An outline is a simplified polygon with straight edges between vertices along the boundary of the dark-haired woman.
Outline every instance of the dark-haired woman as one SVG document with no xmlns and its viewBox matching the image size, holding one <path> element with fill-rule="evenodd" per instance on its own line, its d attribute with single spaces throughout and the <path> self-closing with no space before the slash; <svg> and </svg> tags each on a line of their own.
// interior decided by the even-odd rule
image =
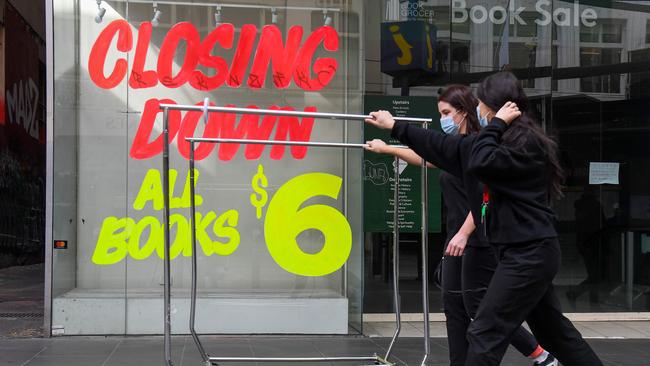
<svg viewBox="0 0 650 366">
<path fill-rule="evenodd" d="M 559 162 L 557 144 L 546 135 L 528 112 L 528 99 L 514 75 L 510 73 L 499 73 L 486 78 L 477 90 L 481 112 L 486 114 L 491 123 L 478 136 L 472 147 L 467 170 L 488 187 L 484 201 L 483 225 L 490 241 L 497 249 L 499 260 L 495 274 L 475 318 L 468 331 L 469 347 L 467 365 L 483 365 L 479 360 L 491 359 L 490 365 L 498 365 L 506 350 L 509 336 L 525 319 L 537 338 L 565 365 L 603 365 L 600 360 L 568 319 L 563 316 L 552 282 L 560 266 L 560 249 L 554 225 L 555 216 L 550 207 L 551 196 L 561 196 L 562 169 Z"/>
<path fill-rule="evenodd" d="M 440 175 L 440 182 L 445 205 L 447 209 L 445 255 L 442 265 L 442 284 L 443 306 L 445 312 L 449 346 L 450 366 L 465 365 L 468 347 L 467 328 L 474 317 L 496 267 L 496 256 L 494 250 L 480 232 L 476 232 L 469 205 L 463 181 L 461 178 L 443 170 Z M 450 85 L 438 97 L 438 109 L 441 117 L 440 121 L 442 130 L 449 136 L 460 135 L 477 134 L 481 128 L 477 111 L 478 102 L 469 87 L 462 85 Z M 510 341 L 516 349 L 525 356 L 535 360 L 535 365 L 552 366 L 558 365 L 555 358 L 543 349 L 531 334 L 520 326 Z M 412 150 L 388 146 L 382 140 L 368 141 L 368 151 L 393 155 L 411 164 L 421 165 L 421 158 Z M 429 162 L 428 167 L 434 167 Z M 474 191 L 481 190 L 477 187 Z"/>
<path fill-rule="evenodd" d="M 537 339 L 566 366 L 598 366 L 603 364 L 569 320 L 562 315 L 558 300 L 553 291 L 552 280 L 559 267 L 559 248 L 553 224 L 553 214 L 549 206 L 551 192 L 559 190 L 559 183 L 562 175 L 557 156 L 557 147 L 529 117 L 527 97 L 512 73 L 502 72 L 486 78 L 479 87 L 480 113 L 491 122 L 479 134 L 462 137 L 445 135 L 393 120 L 389 113 L 384 111 L 374 112 L 366 122 L 377 127 L 391 130 L 391 135 L 407 145 L 426 160 L 443 164 L 438 166 L 463 177 L 474 222 L 497 250 L 497 268 L 476 314 L 468 329 L 469 344 L 466 366 L 499 365 L 513 335 L 523 321 L 527 321 Z M 479 180 L 486 185 L 482 193 L 471 189 Z"/>
</svg>

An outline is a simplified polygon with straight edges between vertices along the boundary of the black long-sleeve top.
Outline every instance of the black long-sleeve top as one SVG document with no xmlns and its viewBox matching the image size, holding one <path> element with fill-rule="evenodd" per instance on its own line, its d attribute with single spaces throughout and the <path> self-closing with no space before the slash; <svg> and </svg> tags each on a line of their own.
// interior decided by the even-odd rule
<svg viewBox="0 0 650 366">
<path fill-rule="evenodd" d="M 530 134 L 523 135 L 526 140 L 518 150 L 501 142 L 502 136 L 509 126 L 500 118 L 493 118 L 490 124 L 482 130 L 473 144 L 468 168 L 469 172 L 490 188 L 490 205 L 487 214 L 491 243 L 517 243 L 558 236 L 554 225 L 555 215 L 549 205 L 550 170 L 546 153 L 537 138 Z"/>
<path fill-rule="evenodd" d="M 427 161 L 448 172 L 462 179 L 469 205 L 477 230 L 479 240 L 496 244 L 511 244 L 558 236 L 554 227 L 554 215 L 548 204 L 549 172 L 544 152 L 531 136 L 525 145 L 523 151 L 515 151 L 501 143 L 501 136 L 508 126 L 501 119 L 493 118 L 490 124 L 477 135 L 448 135 L 410 125 L 404 122 L 396 122 L 391 132 L 392 136 L 408 146 Z M 485 228 L 481 223 L 481 209 L 483 190 L 481 182 L 487 184 L 490 194 L 490 202 L 488 207 Z"/>
<path fill-rule="evenodd" d="M 467 216 L 468 210 L 471 211 L 475 224 L 477 228 L 467 245 L 476 246 L 485 246 L 489 245 L 488 241 L 483 230 L 479 230 L 482 190 L 482 186 L 477 178 L 467 172 L 467 167 L 469 160 L 472 144 L 477 135 L 448 135 L 409 124 L 405 122 L 397 121 L 391 131 L 391 135 L 409 147 L 424 159 L 444 171 L 460 179 L 465 196 L 465 209 L 456 207 L 454 211 L 465 211 L 456 213 L 456 217 L 462 217 L 462 221 L 454 233 L 460 228 Z M 454 200 L 460 197 L 446 197 L 446 201 Z M 443 193 L 450 195 L 451 191 L 443 188 Z"/>
<path fill-rule="evenodd" d="M 467 218 L 470 209 L 463 180 L 445 171 L 442 171 L 439 176 L 440 183 L 444 204 L 447 210 L 446 223 L 446 230 L 447 234 L 445 242 L 445 248 L 455 234 L 460 230 Z M 466 245 L 475 247 L 487 245 L 485 242 L 482 243 L 475 230 L 469 237 Z"/>
</svg>

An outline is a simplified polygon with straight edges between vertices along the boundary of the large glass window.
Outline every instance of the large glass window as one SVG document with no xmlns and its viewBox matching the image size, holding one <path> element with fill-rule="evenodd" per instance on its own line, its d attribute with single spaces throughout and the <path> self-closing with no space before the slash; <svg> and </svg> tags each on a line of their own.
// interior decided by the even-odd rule
<svg viewBox="0 0 650 366">
<path fill-rule="evenodd" d="M 623 38 L 625 19 L 598 19 L 597 24 L 593 26 L 580 25 L 580 42 L 606 43 L 622 43 Z"/>
<path fill-rule="evenodd" d="M 56 238 L 69 241 L 68 249 L 55 252 L 53 326 L 57 334 L 144 334 L 161 332 L 163 266 L 161 103 L 195 105 L 208 97 L 214 105 L 269 109 L 359 113 L 361 106 L 360 25 L 364 9 L 360 1 L 340 1 L 330 5 L 319 1 L 207 2 L 182 1 L 160 2 L 129 0 L 71 2 L 54 0 L 55 67 L 55 126 L 54 229 Z M 274 139 L 279 140 L 361 142 L 361 124 L 308 118 L 225 114 L 211 114 L 205 125 L 199 112 L 170 111 L 170 125 L 173 331 L 187 332 L 191 256 L 198 256 L 199 331 L 206 333 L 353 333 L 361 331 L 362 262 L 361 193 L 358 150 L 200 143 L 196 146 L 197 253 L 191 253 L 190 234 L 188 145 L 183 139 L 193 136 Z M 329 218 L 324 224 L 318 221 L 324 214 Z"/>
<path fill-rule="evenodd" d="M 432 118 L 437 129 L 437 90 L 453 82 L 475 87 L 486 75 L 504 69 L 513 71 L 521 80 L 540 125 L 559 142 L 567 178 L 563 199 L 554 202 L 564 260 L 554 283 L 567 312 L 650 311 L 650 263 L 647 171 L 650 159 L 647 105 L 650 98 L 648 31 L 650 15 L 646 7 L 614 1 L 607 7 L 556 0 L 540 9 L 530 2 L 516 2 L 525 9 L 505 27 L 498 13 L 511 2 L 430 0 L 248 1 L 160 2 L 155 9 L 149 0 L 104 0 L 99 10 L 95 2 L 54 0 L 55 94 L 54 121 L 54 239 L 67 240 L 68 249 L 53 251 L 53 325 L 56 334 L 137 334 L 161 332 L 162 276 L 161 103 L 201 104 L 206 97 L 219 106 L 359 113 L 387 103 L 401 113 Z M 373 165 L 361 150 L 200 144 L 197 149 L 199 254 L 187 249 L 189 235 L 187 135 L 297 140 L 362 142 L 371 135 L 357 122 L 213 114 L 205 126 L 199 112 L 171 112 L 173 276 L 174 331 L 186 332 L 191 255 L 198 255 L 201 332 L 355 333 L 361 330 L 361 314 L 392 312 L 390 224 L 364 229 L 369 218 L 390 212 L 391 161 Z M 330 244 L 328 228 L 308 223 L 292 232 L 299 220 L 269 223 L 269 212 L 285 217 L 304 207 L 320 206 L 339 219 L 325 220 L 334 234 L 351 234 L 333 245 L 351 244 L 347 262 L 316 274 L 303 267 L 294 268 L 273 250 L 274 243 L 291 244 L 307 257 L 317 256 Z M 403 312 L 421 312 L 422 244 L 416 217 L 402 222 L 400 280 Z M 428 266 L 433 273 L 444 248 L 446 219 L 436 176 L 432 170 Z M 365 209 L 372 184 L 387 188 L 375 213 Z M 441 312 L 440 292 L 431 282 L 431 312 Z M 419 211 L 420 196 L 413 196 L 404 217 Z M 420 180 L 408 181 L 411 192 L 418 192 Z M 292 182 L 310 187 L 304 191 L 292 189 Z M 294 197 L 295 206 L 277 203 Z"/>
<path fill-rule="evenodd" d="M 29 12 L 17 5 L 15 9 L 11 2 L 1 2 L 0 9 L 2 21 L 0 28 L 0 121 L 0 282 L 2 286 L 0 298 L 0 337 L 31 337 L 43 334 L 45 260 L 46 256 L 46 245 L 44 239 L 45 224 L 46 160 L 45 88 L 46 82 L 44 60 L 38 56 L 44 54 L 45 44 L 42 24 L 44 9 L 44 2 L 30 4 Z"/>
<path fill-rule="evenodd" d="M 436 16 L 438 69 L 435 74 L 421 75 L 406 84 L 407 76 L 384 77 L 383 87 L 372 89 L 378 94 L 427 96 L 434 104 L 438 89 L 451 82 L 474 86 L 489 73 L 505 69 L 511 70 L 519 76 L 541 125 L 559 141 L 567 176 L 563 199 L 554 202 L 563 254 L 562 268 L 554 280 L 566 312 L 648 311 L 650 307 L 647 238 L 649 227 L 646 215 L 648 188 L 643 173 L 650 158 L 647 114 L 642 110 L 648 104 L 649 92 L 647 32 L 650 16 L 646 4 L 614 1 L 602 7 L 593 2 L 578 5 L 578 15 L 572 3 L 558 0 L 547 6 L 517 1 L 515 9 L 524 8 L 518 15 L 523 21 L 509 14 L 514 23 L 504 27 L 500 14 L 512 3 L 506 0 L 490 2 L 468 0 L 463 2 L 443 1 L 420 2 L 432 7 L 441 18 L 450 17 L 449 24 L 438 24 L 442 21 Z M 387 275 L 390 239 L 379 235 L 367 249 L 366 272 L 366 312 L 385 312 L 391 309 L 389 298 L 381 299 L 390 289 Z M 405 235 L 401 280 L 405 311 L 418 311 L 418 285 L 420 258 L 411 256 L 417 251 L 418 238 Z M 446 234 L 442 225 L 443 234 L 433 239 L 430 245 L 432 268 L 438 262 Z M 436 298 L 437 290 L 433 289 L 430 312 L 441 311 Z M 598 176 L 602 168 L 613 180 L 604 181 Z M 383 21 L 377 20 L 369 28 L 378 30 Z M 375 17 L 389 22 L 408 19 Z M 436 211 L 429 214 L 441 216 L 444 224 L 445 213 Z M 376 80 L 373 74 L 368 74 L 368 82 Z M 370 39 L 374 36 L 370 30 L 365 38 Z"/>
</svg>

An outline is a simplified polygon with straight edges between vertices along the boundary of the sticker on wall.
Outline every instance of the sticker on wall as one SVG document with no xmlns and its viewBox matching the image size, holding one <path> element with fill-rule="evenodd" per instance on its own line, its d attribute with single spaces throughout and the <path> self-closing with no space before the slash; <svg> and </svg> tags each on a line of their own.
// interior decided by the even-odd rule
<svg viewBox="0 0 650 366">
<path fill-rule="evenodd" d="M 163 153 L 163 135 L 160 126 L 161 104 L 203 104 L 179 99 L 187 95 L 216 91 L 221 88 L 248 88 L 254 100 L 259 101 L 258 89 L 292 89 L 307 92 L 321 91 L 331 84 L 338 70 L 339 35 L 331 25 L 321 26 L 309 31 L 301 25 L 292 25 L 284 33 L 275 23 L 260 28 L 254 24 L 219 24 L 206 35 L 190 22 L 180 22 L 167 29 L 153 28 L 151 22 L 143 22 L 136 28 L 124 19 L 117 19 L 104 26 L 97 35 L 89 52 L 87 64 L 90 83 L 103 91 L 121 88 L 128 84 L 130 95 L 140 95 L 147 89 L 164 91 L 158 98 L 147 95 L 143 105 L 130 107 L 141 111 L 129 149 L 129 157 L 142 166 Z M 324 172 L 296 173 L 273 183 L 267 176 L 279 160 L 305 160 L 309 146 L 219 144 L 200 142 L 195 145 L 195 159 L 198 163 L 210 157 L 222 163 L 240 159 L 244 161 L 266 159 L 249 174 L 251 194 L 241 201 L 230 197 L 226 200 L 195 194 L 197 254 L 191 251 L 190 175 L 170 169 L 170 193 L 171 259 L 196 255 L 225 257 L 237 253 L 242 245 L 264 244 L 272 260 L 285 271 L 300 276 L 325 276 L 342 268 L 351 253 L 352 232 L 348 219 L 333 205 L 340 200 L 343 178 Z M 128 184 L 139 188 L 132 199 L 131 212 L 101 217 L 91 261 L 96 265 L 109 266 L 128 260 L 142 261 L 152 258 L 164 258 L 163 188 L 161 170 L 153 168 L 143 171 L 139 182 Z M 190 145 L 186 137 L 255 139 L 304 142 L 312 139 L 314 118 L 247 114 L 211 113 L 203 126 L 202 111 L 168 110 L 170 144 L 183 159 L 190 159 Z M 240 227 L 241 217 L 254 217 L 264 229 L 264 243 L 242 243 L 242 235 L 250 229 Z M 318 231 L 325 240 L 318 251 L 305 252 L 298 243 L 301 233 Z M 277 104 L 272 100 L 263 108 L 273 110 L 318 112 L 312 104 L 298 107 Z M 251 109 L 260 109 L 259 105 L 243 102 L 239 105 Z M 200 171 L 195 169 L 195 185 L 201 180 Z M 330 205 L 321 202 L 332 200 Z"/>
<path fill-rule="evenodd" d="M 268 181 L 264 173 L 264 167 L 260 164 L 251 181 L 250 203 L 257 216 L 263 223 L 266 246 L 272 257 L 279 266 L 290 273 L 303 276 L 323 276 L 339 270 L 348 259 L 352 246 L 352 230 L 345 216 L 334 207 L 322 204 L 304 205 L 307 201 L 315 197 L 328 197 L 334 200 L 338 199 L 343 181 L 339 176 L 323 173 L 306 173 L 290 179 L 278 188 L 274 195 L 270 196 L 267 191 Z M 136 221 L 132 217 L 110 217 L 104 219 L 92 258 L 93 263 L 100 265 L 110 265 L 118 263 L 128 257 L 135 260 L 144 260 L 156 253 L 159 258 L 164 258 L 163 235 L 164 226 L 156 216 L 146 216 Z M 240 245 L 240 235 L 238 227 L 239 210 L 231 209 L 221 213 L 213 211 L 196 213 L 197 231 L 197 241 L 205 256 L 215 255 L 228 256 L 234 253 Z M 156 211 L 162 211 L 164 207 L 161 171 L 150 168 L 132 205 L 134 210 L 141 211 L 148 207 Z M 171 239 L 170 259 L 174 259 L 180 255 L 192 257 L 190 218 L 180 213 L 170 215 L 170 224 L 176 233 Z M 189 172 L 186 177 L 181 196 L 174 196 L 178 175 L 176 170 L 170 169 L 170 209 L 190 208 Z M 297 237 L 306 230 L 319 230 L 323 235 L 326 241 L 318 253 L 307 253 L 300 248 Z M 197 208 L 203 205 L 204 200 L 201 195 L 195 195 L 195 204 Z M 195 186 L 198 182 L 199 171 L 195 170 Z"/>
</svg>

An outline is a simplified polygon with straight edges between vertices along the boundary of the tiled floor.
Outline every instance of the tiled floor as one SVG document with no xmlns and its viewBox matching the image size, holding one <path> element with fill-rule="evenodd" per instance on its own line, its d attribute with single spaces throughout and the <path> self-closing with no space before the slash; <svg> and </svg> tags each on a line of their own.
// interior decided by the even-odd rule
<svg viewBox="0 0 650 366">
<path fill-rule="evenodd" d="M 575 322 L 573 323 L 585 338 L 600 339 L 650 339 L 650 321 L 637 321 L 615 322 L 599 321 L 597 322 Z M 395 329 L 395 324 L 391 322 L 366 322 L 364 325 L 364 334 L 370 337 L 392 337 Z M 423 322 L 402 322 L 402 326 L 401 335 L 405 337 L 423 337 Z M 431 337 L 435 337 L 446 338 L 446 331 L 445 324 L 441 322 L 430 322 L 430 333 Z M 650 365 L 650 359 L 647 365 Z"/>
<path fill-rule="evenodd" d="M 19 266 L 0 269 L 0 337 L 36 337 L 42 335 L 43 313 L 43 292 L 44 267 L 42 263 L 33 265 Z"/>
<path fill-rule="evenodd" d="M 162 337 L 64 337 L 49 339 L 0 339 L 0 365 L 5 366 L 135 366 L 164 365 L 163 355 Z M 375 353 L 383 354 L 389 343 L 390 338 L 344 337 L 222 337 L 206 336 L 201 338 L 208 353 L 217 356 L 243 357 L 258 356 L 285 357 L 302 356 L 308 357 L 331 356 L 370 356 Z M 650 366 L 650 339 L 607 340 L 597 339 L 588 341 L 604 361 L 606 366 Z M 422 358 L 423 342 L 421 338 L 401 338 L 394 350 L 392 360 L 400 365 L 419 365 Z M 175 366 L 203 365 L 191 338 L 186 336 L 173 337 L 172 360 Z M 431 355 L 428 366 L 447 365 L 447 343 L 445 338 L 431 338 Z M 505 366 L 530 365 L 530 361 L 510 350 L 501 364 Z M 221 363 L 222 366 L 233 365 L 251 365 L 255 363 Z M 322 365 L 328 363 L 293 363 L 290 365 Z M 355 363 L 345 362 L 334 365 L 361 365 L 364 363 Z"/>
</svg>

